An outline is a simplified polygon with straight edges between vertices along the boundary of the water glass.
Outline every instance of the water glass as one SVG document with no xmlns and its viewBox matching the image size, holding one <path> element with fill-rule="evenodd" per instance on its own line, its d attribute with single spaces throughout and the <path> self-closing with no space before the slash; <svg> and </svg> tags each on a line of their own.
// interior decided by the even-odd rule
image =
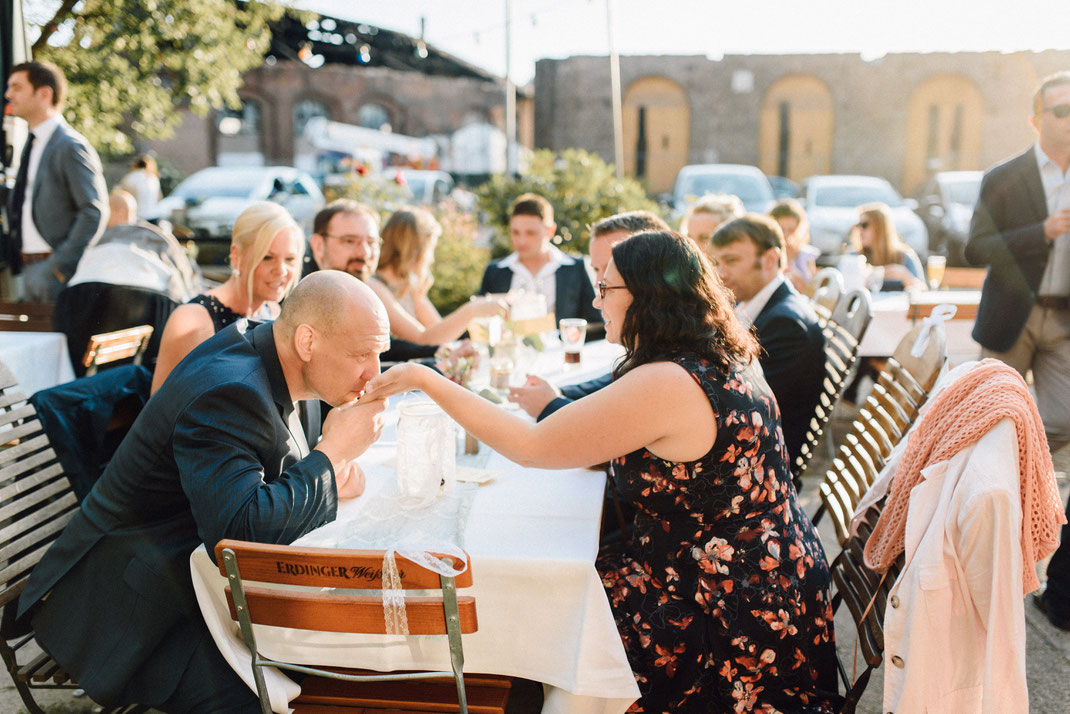
<svg viewBox="0 0 1070 714">
<path fill-rule="evenodd" d="M 566 364 L 572 364 L 581 362 L 581 353 L 586 335 L 587 320 L 580 318 L 564 318 L 559 321 L 560 337 L 564 350 Z"/>
<path fill-rule="evenodd" d="M 403 504 L 410 507 L 417 507 L 429 504 L 441 492 L 452 489 L 456 473 L 456 446 L 454 424 L 452 420 L 442 409 L 432 402 L 423 401 L 401 404 L 397 433 L 397 488 Z"/>
<path fill-rule="evenodd" d="M 940 286 L 942 282 L 946 266 L 946 256 L 929 255 L 926 260 L 926 264 L 927 276 L 930 289 L 937 290 Z"/>
</svg>

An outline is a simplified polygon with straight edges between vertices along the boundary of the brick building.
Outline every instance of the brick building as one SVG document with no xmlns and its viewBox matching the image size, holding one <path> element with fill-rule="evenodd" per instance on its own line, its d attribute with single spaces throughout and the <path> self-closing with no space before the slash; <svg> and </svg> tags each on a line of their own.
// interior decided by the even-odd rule
<svg viewBox="0 0 1070 714">
<path fill-rule="evenodd" d="M 869 62 L 853 54 L 805 55 L 728 55 L 717 61 L 701 56 L 621 56 L 625 172 L 643 179 L 652 192 L 668 191 L 679 167 L 691 163 L 744 163 L 797 180 L 819 173 L 856 173 L 883 176 L 904 191 L 911 192 L 932 170 L 983 169 L 1025 147 L 1035 137 L 1027 122 L 1037 80 L 1054 71 L 1070 69 L 1070 50 L 1040 52 L 891 54 Z M 610 161 L 614 160 L 609 63 L 605 57 L 577 56 L 559 60 L 545 59 L 536 63 L 534 146 L 556 150 L 572 147 L 593 150 Z"/>
</svg>

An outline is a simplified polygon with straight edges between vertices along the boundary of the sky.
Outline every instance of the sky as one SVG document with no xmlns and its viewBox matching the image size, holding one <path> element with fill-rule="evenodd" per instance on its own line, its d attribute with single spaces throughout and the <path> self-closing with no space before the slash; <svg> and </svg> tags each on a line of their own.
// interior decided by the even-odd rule
<svg viewBox="0 0 1070 714">
<path fill-rule="evenodd" d="M 611 3 L 614 44 L 621 55 L 646 54 L 705 55 L 716 59 L 725 54 L 858 53 L 870 60 L 888 53 L 903 52 L 1070 49 L 1070 0 L 779 0 L 508 0 L 512 19 L 510 77 L 520 85 L 533 80 L 536 59 L 584 55 L 604 55 L 608 53 L 607 1 Z M 295 0 L 298 6 L 342 18 L 361 21 L 418 36 L 421 16 L 425 19 L 425 39 L 431 44 L 500 76 L 505 74 L 505 0 Z"/>
</svg>

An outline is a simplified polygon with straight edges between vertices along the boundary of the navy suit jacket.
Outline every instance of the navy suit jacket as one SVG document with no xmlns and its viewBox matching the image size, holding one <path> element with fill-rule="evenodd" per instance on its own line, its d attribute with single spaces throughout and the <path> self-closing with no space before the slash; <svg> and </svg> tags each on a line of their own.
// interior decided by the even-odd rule
<svg viewBox="0 0 1070 714">
<path fill-rule="evenodd" d="M 983 178 L 978 202 L 973 215 L 965 256 L 970 263 L 989 267 L 983 287 L 972 337 L 984 347 L 997 352 L 1007 352 L 1018 339 L 1035 301 L 1051 247 L 1044 234 L 1043 223 L 1048 217 L 1047 203 L 1034 149 L 1030 147 L 1026 152 L 990 169 Z"/>
<path fill-rule="evenodd" d="M 555 272 L 555 304 L 554 313 L 557 320 L 564 318 L 584 318 L 591 324 L 601 324 L 602 320 L 601 312 L 592 306 L 595 293 L 590 270 L 585 259 L 569 256 L 565 256 L 569 261 L 559 266 Z M 509 291 L 512 281 L 513 271 L 508 267 L 500 265 L 504 259 L 500 259 L 489 264 L 485 270 L 479 292 L 480 295 L 491 293 L 505 293 Z"/>
<path fill-rule="evenodd" d="M 799 294 L 789 282 L 785 281 L 773 293 L 755 320 L 753 325 L 761 350 L 759 360 L 767 382 L 779 405 L 781 422 L 790 463 L 797 457 L 821 394 L 825 370 L 825 338 L 809 300 Z"/>
<path fill-rule="evenodd" d="M 69 524 L 35 567 L 20 600 L 20 614 L 30 610 L 35 631 L 45 647 L 97 703 L 159 704 L 171 696 L 198 642 L 208 635 L 192 589 L 189 554 L 203 542 L 211 555 L 218 540 L 228 538 L 286 544 L 336 517 L 337 493 L 332 467 L 323 452 L 311 451 L 290 432 L 297 422 L 273 341 L 271 323 L 247 328 L 242 320 L 204 342 L 176 367 L 160 390 L 150 399 L 107 467 Z"/>
</svg>

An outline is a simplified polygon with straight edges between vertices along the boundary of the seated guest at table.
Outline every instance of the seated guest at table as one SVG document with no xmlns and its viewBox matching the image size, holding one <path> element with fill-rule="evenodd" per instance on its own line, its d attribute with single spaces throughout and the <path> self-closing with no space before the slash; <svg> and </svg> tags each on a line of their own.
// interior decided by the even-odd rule
<svg viewBox="0 0 1070 714">
<path fill-rule="evenodd" d="M 484 295 L 521 290 L 544 295 L 548 309 L 558 321 L 563 318 L 584 318 L 590 323 L 598 323 L 602 320 L 597 310 L 592 307 L 594 288 L 589 269 L 584 259 L 567 255 L 550 243 L 557 230 L 552 206 L 544 197 L 529 193 L 517 197 L 510 210 L 509 233 L 514 252 L 504 258 L 491 262 L 485 270 L 479 292 Z"/>
<path fill-rule="evenodd" d="M 229 666 L 216 647 L 197 606 L 190 575 L 190 553 L 203 543 L 211 555 L 218 540 L 226 538 L 286 544 L 335 518 L 338 499 L 360 495 L 364 485 L 351 465 L 379 435 L 384 401 L 370 398 L 330 413 L 324 422 L 322 439 L 311 452 L 297 425 L 295 400 L 322 399 L 337 407 L 353 401 L 379 369 L 379 355 L 389 342 L 385 310 L 370 289 L 346 274 L 333 271 L 306 278 L 289 296 L 276 322 L 233 324 L 196 348 L 154 395 L 72 520 L 33 570 L 20 600 L 20 615 L 30 610 L 37 639 L 100 705 L 143 704 L 165 712 L 216 711 L 258 711 L 256 695 Z"/>
<path fill-rule="evenodd" d="M 289 292 L 297 281 L 301 255 L 304 251 L 304 238 L 300 228 L 284 208 L 274 202 L 256 202 L 241 212 L 234 224 L 230 248 L 231 276 L 225 283 L 198 296 L 173 311 L 166 324 L 153 377 L 152 392 L 156 392 L 177 364 L 198 345 L 225 327 L 243 317 L 274 319 L 279 313 L 279 303 Z"/>
<path fill-rule="evenodd" d="M 787 267 L 784 274 L 800 292 L 806 290 L 810 281 L 817 272 L 816 260 L 820 255 L 820 250 L 810 245 L 809 228 L 805 210 L 797 200 L 788 198 L 778 201 L 769 212 L 769 216 L 777 222 L 781 229 L 785 243 Z"/>
<path fill-rule="evenodd" d="M 901 238 L 896 230 L 890 208 L 884 203 L 874 203 L 858 206 L 859 221 L 852 231 L 850 241 L 852 248 L 866 257 L 867 264 L 872 267 L 883 267 L 883 291 L 898 291 L 917 285 L 923 285 L 924 274 L 921 262 L 917 255 Z"/>
<path fill-rule="evenodd" d="M 759 359 L 765 378 L 779 406 L 781 423 L 790 464 L 798 455 L 821 394 L 825 375 L 825 339 L 816 315 L 808 299 L 800 295 L 784 276 L 785 258 L 784 242 L 778 224 L 770 218 L 759 214 L 749 214 L 721 226 L 712 238 L 712 253 L 721 279 L 737 300 L 735 312 L 745 325 L 752 325 L 761 349 Z"/>
<path fill-rule="evenodd" d="M 438 344 L 461 338 L 473 318 L 500 314 L 508 310 L 504 300 L 491 296 L 474 298 L 445 317 L 440 315 L 428 296 L 433 280 L 431 269 L 436 244 L 443 228 L 427 210 L 415 207 L 403 207 L 393 214 L 381 231 L 382 242 L 377 271 L 366 282 L 384 303 L 390 322 L 391 334 L 417 344 Z"/>
<path fill-rule="evenodd" d="M 709 263 L 692 241 L 673 232 L 639 233 L 615 245 L 596 302 L 605 319 L 608 340 L 622 344 L 627 352 L 610 385 L 536 423 L 509 413 L 420 365 L 400 365 L 370 382 L 366 396 L 379 398 L 411 389 L 424 390 L 472 435 L 518 463 L 541 468 L 571 468 L 613 460 L 611 472 L 619 488 L 637 507 L 629 541 L 601 550 L 597 564 L 642 696 L 631 710 L 650 712 L 728 712 L 738 709 L 831 712 L 839 705 L 827 564 L 817 533 L 797 501 L 773 397 L 754 362 L 759 346 L 733 314 L 733 298 L 716 278 Z"/>
<path fill-rule="evenodd" d="M 745 211 L 742 201 L 735 195 L 719 193 L 720 194 L 707 194 L 689 206 L 681 221 L 680 228 L 682 234 L 691 238 L 709 256 L 710 241 L 717 228 L 725 222 L 744 215 Z"/>
<path fill-rule="evenodd" d="M 350 199 L 338 199 L 328 204 L 318 212 L 314 219 L 314 231 L 309 240 L 310 257 L 306 257 L 304 276 L 321 269 L 346 271 L 367 284 L 378 268 L 382 243 L 380 236 L 380 217 L 370 206 Z M 418 344 L 396 337 L 382 357 L 383 362 L 402 361 L 413 359 L 433 358 L 438 344 Z"/>
<path fill-rule="evenodd" d="M 610 261 L 612 246 L 637 232 L 668 231 L 669 227 L 663 220 L 650 211 L 639 210 L 614 215 L 596 222 L 590 229 L 589 256 L 596 279 L 601 280 Z M 517 404 L 532 417 L 542 420 L 566 404 L 604 387 L 610 383 L 613 375 L 607 374 L 580 384 L 567 386 L 559 389 L 540 377 L 529 375 L 525 385 L 509 388 L 509 400 Z"/>
</svg>

